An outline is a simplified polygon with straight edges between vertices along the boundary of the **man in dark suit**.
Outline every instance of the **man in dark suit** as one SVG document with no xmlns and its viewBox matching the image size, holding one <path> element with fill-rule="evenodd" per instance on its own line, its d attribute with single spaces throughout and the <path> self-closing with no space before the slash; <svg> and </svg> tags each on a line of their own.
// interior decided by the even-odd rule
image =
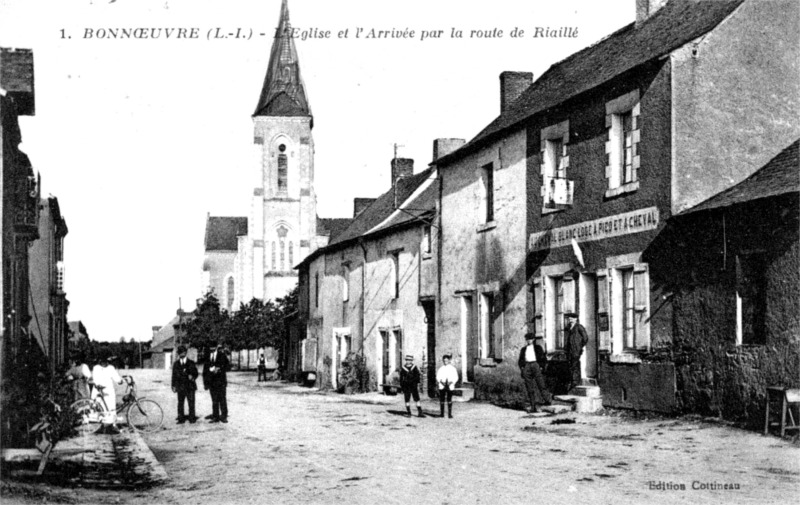
<svg viewBox="0 0 800 505">
<path fill-rule="evenodd" d="M 569 388 L 570 390 L 582 384 L 580 359 L 584 348 L 588 341 L 588 336 L 584 327 L 577 322 L 577 313 L 571 312 L 564 315 L 567 320 L 567 327 L 565 343 L 565 351 L 568 361 L 570 376 L 570 383 Z"/>
<path fill-rule="evenodd" d="M 181 345 L 177 350 L 179 358 L 173 365 L 171 385 L 173 392 L 177 393 L 178 397 L 178 416 L 177 420 L 178 424 L 183 424 L 187 419 L 191 423 L 195 423 L 197 419 L 195 412 L 195 392 L 197 388 L 195 380 L 198 376 L 198 371 L 196 365 L 192 360 L 187 358 L 187 352 L 186 347 Z M 188 403 L 189 417 L 185 417 L 184 402 Z"/>
<path fill-rule="evenodd" d="M 205 389 L 209 390 L 212 402 L 212 406 L 211 423 L 221 422 L 228 423 L 228 413 L 226 395 L 227 382 L 226 373 L 230 365 L 229 361 L 220 343 L 217 343 L 211 352 L 208 360 L 204 367 L 203 374 L 203 381 Z"/>
</svg>

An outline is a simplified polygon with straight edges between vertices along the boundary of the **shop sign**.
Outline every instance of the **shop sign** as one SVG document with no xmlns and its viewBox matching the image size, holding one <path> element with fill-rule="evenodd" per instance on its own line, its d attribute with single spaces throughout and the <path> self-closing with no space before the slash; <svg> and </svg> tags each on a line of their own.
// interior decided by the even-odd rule
<svg viewBox="0 0 800 505">
<path fill-rule="evenodd" d="M 578 223 L 541 232 L 530 234 L 528 247 L 529 251 L 534 251 L 561 247 L 570 245 L 573 239 L 579 243 L 604 239 L 632 234 L 657 229 L 659 222 L 659 212 L 657 207 L 650 207 L 621 214 L 613 215 L 590 221 Z"/>
</svg>

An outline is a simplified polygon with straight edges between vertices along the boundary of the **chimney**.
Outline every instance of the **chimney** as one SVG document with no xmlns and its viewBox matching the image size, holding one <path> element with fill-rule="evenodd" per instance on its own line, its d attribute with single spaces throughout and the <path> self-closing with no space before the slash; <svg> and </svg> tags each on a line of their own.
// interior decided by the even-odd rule
<svg viewBox="0 0 800 505">
<path fill-rule="evenodd" d="M 398 179 L 404 177 L 409 177 L 413 175 L 413 159 L 403 158 L 393 158 L 391 161 L 391 178 L 392 186 L 394 187 Z"/>
<path fill-rule="evenodd" d="M 636 16 L 635 25 L 637 28 L 644 22 L 652 16 L 652 15 L 666 4 L 668 0 L 636 0 Z"/>
<path fill-rule="evenodd" d="M 457 138 L 441 138 L 433 140 L 433 161 L 435 162 L 440 158 L 456 150 L 465 144 L 465 140 Z"/>
<path fill-rule="evenodd" d="M 33 53 L 31 49 L 0 48 L 0 86 L 15 102 L 18 115 L 35 116 L 34 75 L 34 68 Z"/>
<path fill-rule="evenodd" d="M 361 213 L 370 205 L 377 199 L 373 198 L 355 198 L 353 202 L 354 202 L 354 207 L 353 218 L 355 218 Z"/>
<path fill-rule="evenodd" d="M 515 100 L 533 83 L 533 74 L 530 72 L 523 72 L 505 71 L 500 74 L 500 80 L 501 94 L 500 98 L 501 104 L 501 114 L 506 112 L 509 108 L 511 104 Z"/>
<path fill-rule="evenodd" d="M 161 328 L 161 326 L 152 326 L 152 330 L 153 336 L 154 338 L 160 330 Z"/>
</svg>

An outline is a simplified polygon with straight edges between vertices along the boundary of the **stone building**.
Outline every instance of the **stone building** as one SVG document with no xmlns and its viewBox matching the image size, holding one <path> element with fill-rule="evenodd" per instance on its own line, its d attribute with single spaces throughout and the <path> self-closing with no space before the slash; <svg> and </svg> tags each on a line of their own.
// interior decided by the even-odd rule
<svg viewBox="0 0 800 505">
<path fill-rule="evenodd" d="M 800 275 L 800 157 L 796 140 L 754 174 L 740 183 L 673 217 L 649 249 L 674 252 L 662 258 L 664 275 L 655 281 L 665 285 L 673 310 L 673 332 L 671 345 L 660 351 L 660 357 L 674 364 L 678 409 L 743 421 L 755 429 L 763 427 L 766 388 L 771 386 L 800 387 Z M 622 387 L 626 384 L 611 384 L 607 387 Z M 678 277 L 669 272 L 683 272 Z"/>
<path fill-rule="evenodd" d="M 637 0 L 637 21 L 553 66 L 533 83 L 531 74 L 512 72 L 501 74 L 501 115 L 466 145 L 438 162 L 442 187 L 441 209 L 442 277 L 438 346 L 461 347 L 459 367 L 465 380 L 475 384 L 477 398 L 518 403 L 523 396 L 515 358 L 527 330 L 543 336 L 552 362 L 549 368 L 556 391 L 563 387 L 564 312 L 576 312 L 591 337 L 581 366 L 588 383 L 601 385 L 604 405 L 671 412 L 688 405 L 676 388 L 675 334 L 689 315 L 676 309 L 672 290 L 665 279 L 691 275 L 690 271 L 671 271 L 666 267 L 677 252 L 657 245 L 671 217 L 738 183 L 766 164 L 775 154 L 798 137 L 798 87 L 797 6 L 790 2 L 725 1 L 711 2 Z M 448 272 L 448 265 L 457 265 L 458 272 Z"/>
<path fill-rule="evenodd" d="M 50 197 L 39 202 L 39 239 L 34 242 L 30 249 L 30 285 L 29 310 L 33 317 L 29 326 L 31 335 L 39 344 L 47 356 L 51 373 L 67 360 L 67 343 L 68 335 L 67 316 L 68 302 L 64 288 L 64 239 L 68 232 L 67 225 L 61 213 L 57 198 Z"/>
<path fill-rule="evenodd" d="M 434 216 L 439 190 L 433 168 L 413 174 L 413 160 L 396 158 L 391 161 L 392 188 L 374 200 L 355 199 L 353 223 L 345 230 L 332 238 L 327 246 L 316 250 L 298 265 L 300 278 L 298 326 L 291 333 L 287 363 L 290 374 L 313 371 L 318 385 L 324 388 L 343 389 L 340 373 L 351 352 L 363 357 L 369 372 L 369 388 L 391 383 L 398 372 L 404 355 L 412 355 L 426 378 L 432 380 L 435 374 L 435 301 L 437 294 L 437 261 Z"/>
</svg>

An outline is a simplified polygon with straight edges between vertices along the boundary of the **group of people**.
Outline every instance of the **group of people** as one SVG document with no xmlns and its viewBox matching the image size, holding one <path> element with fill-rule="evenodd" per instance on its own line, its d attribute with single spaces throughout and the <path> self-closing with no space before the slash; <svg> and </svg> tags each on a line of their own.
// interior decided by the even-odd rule
<svg viewBox="0 0 800 505">
<path fill-rule="evenodd" d="M 87 398 L 96 399 L 100 397 L 105 402 L 106 410 L 103 420 L 101 431 L 113 431 L 116 420 L 116 394 L 114 385 L 124 383 L 123 379 L 119 374 L 115 366 L 111 364 L 108 353 L 104 353 L 99 356 L 98 363 L 90 369 L 82 357 L 77 355 L 71 358 L 71 366 L 66 374 L 66 378 L 71 383 L 74 400 Z"/>
<path fill-rule="evenodd" d="M 227 394 L 227 372 L 230 367 L 230 363 L 221 345 L 217 343 L 213 348 L 203 369 L 202 378 L 204 390 L 209 391 L 212 403 L 212 413 L 205 417 L 212 423 L 228 423 Z M 173 364 L 171 385 L 173 393 L 177 393 L 178 405 L 177 424 L 183 424 L 188 421 L 193 424 L 198 420 L 195 407 L 195 393 L 197 389 L 196 379 L 200 376 L 196 363 L 187 357 L 187 350 L 185 346 L 179 346 L 177 350 L 179 359 Z M 186 415 L 186 406 L 188 406 L 188 415 Z"/>
<path fill-rule="evenodd" d="M 520 350 L 518 362 L 530 405 L 527 412 L 539 412 L 539 406 L 552 404 L 552 396 L 545 384 L 543 372 L 547 359 L 547 354 L 543 346 L 543 337 L 530 333 L 525 333 L 526 344 Z M 565 315 L 566 322 L 565 333 L 565 350 L 570 376 L 568 391 L 581 384 L 580 358 L 588 341 L 588 336 L 584 327 L 577 322 L 577 314 L 570 312 Z M 451 363 L 452 355 L 443 355 L 443 364 L 437 371 L 436 378 L 440 408 L 440 416 L 444 418 L 446 402 L 448 418 L 452 418 L 452 399 L 455 386 L 459 379 L 457 370 Z M 400 368 L 400 385 L 403 392 L 407 415 L 411 416 L 410 399 L 414 399 L 419 417 L 424 417 L 420 402 L 419 387 L 422 374 L 413 361 L 413 356 L 407 354 L 404 365 Z"/>
<path fill-rule="evenodd" d="M 412 416 L 410 402 L 411 398 L 414 399 L 419 417 L 424 417 L 420 401 L 419 387 L 421 379 L 421 373 L 418 367 L 414 364 L 412 355 L 406 355 L 404 364 L 400 370 L 400 384 L 404 397 L 407 415 Z M 458 373 L 455 367 L 451 363 L 452 355 L 443 355 L 443 365 L 438 369 L 436 378 L 440 403 L 440 416 L 444 418 L 445 406 L 446 401 L 448 408 L 448 417 L 452 419 L 452 398 L 455 385 L 458 381 Z"/>
<path fill-rule="evenodd" d="M 552 395 L 546 387 L 543 375 L 543 370 L 547 360 L 547 355 L 542 345 L 543 337 L 532 333 L 525 333 L 526 345 L 521 348 L 518 361 L 530 404 L 527 412 L 538 413 L 540 405 L 551 405 Z M 569 384 L 567 389 L 570 390 L 581 384 L 581 369 L 580 360 L 584 348 L 588 341 L 588 336 L 584 327 L 577 322 L 577 313 L 570 312 L 564 315 L 566 320 L 564 349 L 569 371 Z"/>
<path fill-rule="evenodd" d="M 529 412 L 539 412 L 539 405 L 550 405 L 552 397 L 545 384 L 543 370 L 548 357 L 542 343 L 543 337 L 528 332 L 525 336 L 526 344 L 520 350 L 518 362 L 530 404 Z M 212 423 L 228 423 L 228 414 L 226 393 L 227 385 L 227 371 L 231 365 L 219 342 L 214 347 L 204 368 L 202 377 L 204 388 L 210 392 L 212 403 L 212 413 L 205 417 Z M 187 349 L 179 345 L 178 352 L 179 359 L 173 365 L 171 389 L 178 397 L 178 424 L 197 422 L 195 406 L 196 379 L 199 375 L 196 363 L 187 357 Z M 581 384 L 580 359 L 588 338 L 585 328 L 577 322 L 577 313 L 566 313 L 565 349 L 570 373 L 569 389 Z M 459 379 L 458 372 L 451 362 L 452 356 L 447 354 L 442 357 L 443 365 L 437 370 L 436 379 L 440 408 L 440 417 L 445 418 L 445 403 L 447 406 L 447 418 L 453 418 L 452 401 L 455 386 Z M 421 375 L 412 355 L 407 355 L 399 372 L 400 384 L 404 397 L 407 415 L 412 416 L 410 400 L 415 400 L 418 417 L 424 417 L 419 394 Z M 91 374 L 104 383 L 115 380 L 122 381 L 114 368 L 105 361 L 97 365 Z M 267 373 L 263 353 L 259 361 L 259 382 Z M 111 383 L 110 398 L 106 399 L 110 410 L 114 411 L 115 399 Z M 88 368 L 83 364 L 84 369 L 75 369 L 75 375 L 84 374 L 88 378 Z M 184 405 L 188 404 L 188 417 Z"/>
</svg>

